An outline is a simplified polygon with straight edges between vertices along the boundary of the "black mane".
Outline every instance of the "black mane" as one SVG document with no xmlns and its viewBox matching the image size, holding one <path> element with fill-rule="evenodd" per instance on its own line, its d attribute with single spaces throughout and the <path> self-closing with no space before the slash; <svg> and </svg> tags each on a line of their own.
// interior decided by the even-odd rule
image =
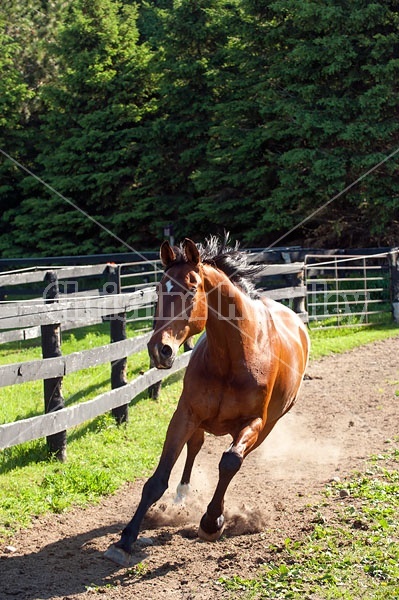
<svg viewBox="0 0 399 600">
<path fill-rule="evenodd" d="M 255 288 L 256 279 L 262 269 L 262 266 L 249 263 L 249 254 L 239 250 L 239 244 L 237 241 L 234 247 L 229 246 L 229 234 L 226 233 L 223 240 L 216 236 L 211 236 L 205 240 L 205 244 L 196 244 L 200 253 L 201 262 L 208 264 L 224 272 L 235 285 L 252 298 L 256 298 L 260 296 Z M 174 247 L 176 258 L 172 265 L 188 262 L 182 245 Z"/>
</svg>

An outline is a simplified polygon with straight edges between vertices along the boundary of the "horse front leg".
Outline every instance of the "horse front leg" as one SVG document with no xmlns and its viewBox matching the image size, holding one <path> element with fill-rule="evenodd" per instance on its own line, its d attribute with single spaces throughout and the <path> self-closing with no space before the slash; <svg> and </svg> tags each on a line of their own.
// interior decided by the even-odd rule
<svg viewBox="0 0 399 600">
<path fill-rule="evenodd" d="M 177 487 L 175 501 L 177 503 L 183 503 L 188 495 L 190 490 L 190 482 L 192 470 L 195 459 L 202 447 L 204 442 L 204 429 L 197 429 L 187 443 L 187 455 L 185 465 L 179 485 Z"/>
<path fill-rule="evenodd" d="M 126 527 L 123 529 L 120 540 L 115 544 L 110 546 L 104 555 L 114 562 L 122 566 L 131 566 L 133 544 L 137 539 L 142 521 L 147 511 L 154 503 L 160 499 L 168 487 L 169 480 L 172 469 L 185 444 L 197 429 L 197 425 L 192 423 L 189 416 L 186 411 L 177 409 L 172 418 L 168 428 L 164 445 L 160 460 L 154 474 L 148 479 L 143 488 L 140 502 L 133 517 Z"/>
<path fill-rule="evenodd" d="M 219 477 L 215 492 L 201 520 L 198 532 L 199 537 L 207 541 L 215 541 L 220 538 L 223 532 L 225 523 L 224 514 L 224 497 L 227 489 L 231 481 L 239 470 L 245 457 L 257 444 L 259 435 L 263 428 L 263 421 L 259 418 L 254 420 L 241 429 L 239 433 L 234 439 L 229 449 L 223 453 L 219 466 Z"/>
</svg>

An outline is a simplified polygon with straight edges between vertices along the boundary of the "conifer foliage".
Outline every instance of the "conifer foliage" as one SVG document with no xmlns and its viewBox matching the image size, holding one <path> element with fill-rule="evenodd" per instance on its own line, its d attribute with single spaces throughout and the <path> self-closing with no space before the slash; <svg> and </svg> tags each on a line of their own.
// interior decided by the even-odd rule
<svg viewBox="0 0 399 600">
<path fill-rule="evenodd" d="M 399 201 L 398 154 L 363 179 L 365 173 L 399 147 L 399 44 L 398 40 L 399 10 L 396 2 L 353 0 L 143 0 L 139 3 L 117 0 L 43 0 L 39 11 L 34 0 L 4 0 L 0 9 L 0 103 L 0 146 L 59 192 L 57 196 L 2 155 L 0 165 L 0 254 L 6 256 L 76 254 L 124 250 L 124 245 L 82 214 L 87 212 L 129 246 L 142 250 L 155 247 L 163 238 L 163 227 L 173 223 L 175 236 L 197 238 L 227 230 L 249 245 L 267 245 L 287 234 L 284 244 L 299 243 L 322 246 L 397 245 L 399 236 Z M 361 177 L 360 182 L 330 204 L 330 199 Z"/>
</svg>

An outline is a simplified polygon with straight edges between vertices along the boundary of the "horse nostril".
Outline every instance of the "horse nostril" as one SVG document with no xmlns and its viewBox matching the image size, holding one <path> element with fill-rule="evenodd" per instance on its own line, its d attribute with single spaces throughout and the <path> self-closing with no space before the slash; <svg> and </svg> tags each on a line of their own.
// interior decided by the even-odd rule
<svg viewBox="0 0 399 600">
<path fill-rule="evenodd" d="M 173 353 L 173 352 L 172 348 L 168 345 L 167 346 L 166 344 L 162 346 L 160 350 L 160 354 L 162 358 L 167 359 L 171 357 Z"/>
</svg>

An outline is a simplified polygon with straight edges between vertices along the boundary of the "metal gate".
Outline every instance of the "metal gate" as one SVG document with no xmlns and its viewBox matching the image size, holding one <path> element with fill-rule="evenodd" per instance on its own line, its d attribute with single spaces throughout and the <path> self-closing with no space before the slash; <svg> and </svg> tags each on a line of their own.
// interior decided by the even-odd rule
<svg viewBox="0 0 399 600">
<path fill-rule="evenodd" d="M 136 331 L 148 331 L 152 329 L 153 323 L 153 316 L 155 311 L 156 295 L 156 285 L 162 277 L 163 269 L 160 259 L 149 260 L 138 261 L 114 265 L 113 270 L 113 274 L 110 278 L 111 285 L 113 284 L 113 293 L 138 292 L 146 296 L 147 301 L 130 311 L 127 309 L 126 320 L 127 324 L 133 322 L 137 324 Z"/>
<path fill-rule="evenodd" d="M 383 253 L 376 255 L 365 256 L 353 255 L 322 255 L 314 254 L 306 256 L 304 265 L 307 305 L 310 326 L 322 327 L 363 326 L 378 322 L 381 314 L 391 311 L 390 296 L 389 268 L 388 253 Z"/>
</svg>

